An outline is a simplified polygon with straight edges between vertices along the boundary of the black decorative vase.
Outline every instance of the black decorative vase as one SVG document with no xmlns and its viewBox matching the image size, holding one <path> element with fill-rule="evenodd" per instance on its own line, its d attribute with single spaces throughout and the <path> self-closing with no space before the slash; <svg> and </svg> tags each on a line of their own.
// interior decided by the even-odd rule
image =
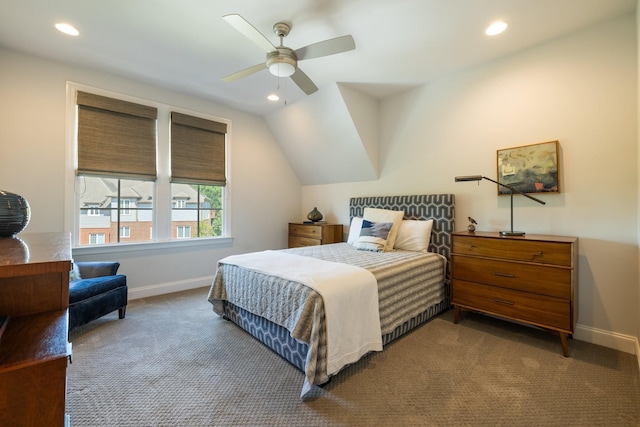
<svg viewBox="0 0 640 427">
<path fill-rule="evenodd" d="M 24 230 L 28 224 L 30 219 L 30 207 L 26 199 L 19 195 L 5 191 L 0 190 L 0 237 L 11 237 Z"/>
<path fill-rule="evenodd" d="M 321 221 L 323 217 L 323 215 L 318 211 L 316 207 L 313 208 L 313 209 L 307 216 L 308 219 L 313 222 Z"/>
</svg>

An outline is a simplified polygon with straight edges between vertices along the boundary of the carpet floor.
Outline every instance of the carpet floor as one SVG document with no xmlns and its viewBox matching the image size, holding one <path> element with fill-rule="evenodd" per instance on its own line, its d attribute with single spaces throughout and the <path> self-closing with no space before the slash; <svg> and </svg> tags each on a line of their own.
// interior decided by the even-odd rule
<svg viewBox="0 0 640 427">
<path fill-rule="evenodd" d="M 371 354 L 337 374 L 309 400 L 299 399 L 304 374 L 236 326 L 216 316 L 206 300 L 207 287 L 168 295 L 130 301 L 125 319 L 119 320 L 116 312 L 70 332 L 74 359 L 68 370 L 67 411 L 73 426 L 466 426 L 640 426 L 640 375 L 636 356 L 576 340 L 569 340 L 570 358 L 563 357 L 558 337 L 540 330 L 465 311 L 456 326 L 451 309 L 386 347 L 384 352 Z"/>
</svg>

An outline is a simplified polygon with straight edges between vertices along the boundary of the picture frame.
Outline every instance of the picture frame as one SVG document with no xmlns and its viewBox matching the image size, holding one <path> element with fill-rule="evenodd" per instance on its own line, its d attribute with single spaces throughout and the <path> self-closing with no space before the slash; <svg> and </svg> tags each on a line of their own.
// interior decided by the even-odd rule
<svg viewBox="0 0 640 427">
<path fill-rule="evenodd" d="M 558 140 L 497 150 L 497 179 L 500 183 L 513 186 L 516 190 L 526 193 L 560 193 L 560 172 L 558 151 L 559 145 Z M 501 186 L 497 186 L 498 195 L 507 195 L 511 194 L 509 189 Z"/>
</svg>

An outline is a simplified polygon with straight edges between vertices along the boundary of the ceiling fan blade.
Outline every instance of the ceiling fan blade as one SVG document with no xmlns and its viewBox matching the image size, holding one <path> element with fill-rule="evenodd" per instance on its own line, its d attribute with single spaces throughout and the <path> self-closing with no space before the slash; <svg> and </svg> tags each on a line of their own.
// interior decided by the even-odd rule
<svg viewBox="0 0 640 427">
<path fill-rule="evenodd" d="M 246 77 L 250 75 L 260 71 L 267 68 L 265 63 L 261 63 L 251 67 L 238 71 L 227 76 L 222 79 L 227 82 L 232 82 L 241 78 Z"/>
<path fill-rule="evenodd" d="M 252 25 L 241 16 L 237 14 L 230 14 L 223 16 L 223 19 L 236 29 L 238 31 L 261 48 L 267 53 L 277 50 L 276 47 L 261 33 Z"/>
<path fill-rule="evenodd" d="M 318 89 L 316 85 L 313 82 L 300 68 L 296 68 L 296 70 L 293 75 L 290 76 L 291 78 L 296 84 L 305 94 L 309 95 L 317 91 Z"/>
<path fill-rule="evenodd" d="M 325 56 L 336 54 L 355 49 L 355 43 L 353 37 L 349 35 L 339 37 L 315 43 L 295 50 L 298 60 L 310 59 Z"/>
</svg>

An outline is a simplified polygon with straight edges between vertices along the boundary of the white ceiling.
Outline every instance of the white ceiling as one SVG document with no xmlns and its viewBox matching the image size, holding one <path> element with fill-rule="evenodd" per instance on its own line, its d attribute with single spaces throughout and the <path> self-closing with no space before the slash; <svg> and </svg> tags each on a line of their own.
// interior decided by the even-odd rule
<svg viewBox="0 0 640 427">
<path fill-rule="evenodd" d="M 635 10 L 635 0 L 271 0 L 1 0 L 0 5 L 0 45 L 13 49 L 69 63 L 93 67 L 225 104 L 238 109 L 263 115 L 282 107 L 282 102 L 275 104 L 266 100 L 266 95 L 278 89 L 289 104 L 306 97 L 288 78 L 280 81 L 266 70 L 232 83 L 221 81 L 224 76 L 264 61 L 264 52 L 221 19 L 224 14 L 239 13 L 276 45 L 279 41 L 272 31 L 273 24 L 282 20 L 293 26 L 284 44 L 294 49 L 326 39 L 348 34 L 354 37 L 357 49 L 338 55 L 301 61 L 300 68 L 321 88 L 336 82 L 347 83 L 352 87 L 378 98 L 419 85 L 446 74 L 507 55 Z M 506 32 L 494 38 L 487 38 L 482 31 L 494 19 L 505 19 L 510 25 Z M 52 25 L 62 21 L 73 24 L 82 34 L 74 38 L 57 32 Z"/>
</svg>

